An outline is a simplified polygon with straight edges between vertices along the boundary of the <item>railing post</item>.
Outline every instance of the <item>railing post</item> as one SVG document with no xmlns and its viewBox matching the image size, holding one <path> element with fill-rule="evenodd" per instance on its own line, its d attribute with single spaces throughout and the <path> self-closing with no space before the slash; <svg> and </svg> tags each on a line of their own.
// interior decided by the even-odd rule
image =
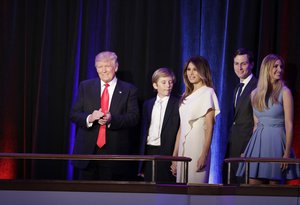
<svg viewBox="0 0 300 205">
<path fill-rule="evenodd" d="M 155 183 L 156 179 L 155 181 L 156 177 L 156 172 L 155 174 L 156 166 L 156 160 L 154 159 L 152 159 L 152 182 Z"/>
<path fill-rule="evenodd" d="M 249 162 L 244 162 L 246 163 L 245 168 L 245 184 L 248 184 L 249 182 Z"/>
<path fill-rule="evenodd" d="M 231 173 L 230 175 L 231 169 L 231 162 L 228 162 L 228 167 L 227 180 L 227 184 L 230 184 L 231 178 Z"/>
<path fill-rule="evenodd" d="M 184 183 L 187 184 L 188 182 L 188 162 L 186 161 L 182 162 L 184 163 Z"/>
</svg>

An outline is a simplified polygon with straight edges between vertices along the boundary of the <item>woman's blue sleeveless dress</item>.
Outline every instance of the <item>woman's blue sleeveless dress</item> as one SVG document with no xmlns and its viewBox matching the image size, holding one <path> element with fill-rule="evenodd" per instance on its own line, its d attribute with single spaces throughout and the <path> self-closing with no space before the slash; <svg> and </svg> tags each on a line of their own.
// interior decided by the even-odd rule
<svg viewBox="0 0 300 205">
<path fill-rule="evenodd" d="M 266 109 L 261 112 L 253 108 L 254 113 L 258 120 L 257 128 L 254 132 L 244 152 L 245 158 L 257 157 L 264 158 L 282 158 L 285 149 L 286 139 L 284 117 L 282 90 L 279 97 L 279 103 L 274 104 L 273 105 L 269 99 L 268 105 L 269 109 Z M 273 180 L 294 179 L 299 177 L 299 166 L 294 164 L 290 164 L 287 170 L 286 169 L 283 173 L 280 167 L 280 163 L 250 163 L 249 170 L 249 177 L 252 178 L 264 179 Z M 245 171 L 245 163 L 240 163 L 237 172 L 236 176 L 243 176 Z M 293 150 L 291 150 L 291 158 L 295 157 Z"/>
</svg>

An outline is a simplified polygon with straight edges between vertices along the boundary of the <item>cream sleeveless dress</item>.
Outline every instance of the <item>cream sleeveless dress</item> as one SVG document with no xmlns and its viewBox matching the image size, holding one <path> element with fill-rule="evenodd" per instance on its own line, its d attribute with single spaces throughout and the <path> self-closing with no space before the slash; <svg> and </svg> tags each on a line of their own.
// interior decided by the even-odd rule
<svg viewBox="0 0 300 205">
<path fill-rule="evenodd" d="M 180 114 L 181 128 L 181 132 L 179 146 L 179 151 L 178 156 L 190 157 L 193 161 L 189 162 L 188 171 L 188 183 L 208 183 L 209 174 L 210 166 L 210 153 L 207 160 L 209 162 L 204 170 L 200 172 L 196 172 L 197 162 L 203 149 L 204 144 L 205 140 L 205 116 L 208 110 L 211 108 L 215 110 L 215 116 L 217 116 L 220 112 L 217 96 L 212 88 L 205 86 L 203 86 L 193 93 L 187 97 L 181 105 L 179 110 Z M 184 174 L 183 169 L 184 167 L 182 162 L 177 162 L 177 182 L 182 183 L 184 178 Z"/>
</svg>

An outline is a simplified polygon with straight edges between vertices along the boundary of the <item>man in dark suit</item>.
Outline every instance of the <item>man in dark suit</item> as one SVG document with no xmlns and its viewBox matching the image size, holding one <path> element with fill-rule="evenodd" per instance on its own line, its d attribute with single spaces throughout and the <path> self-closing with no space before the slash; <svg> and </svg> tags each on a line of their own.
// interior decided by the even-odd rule
<svg viewBox="0 0 300 205">
<path fill-rule="evenodd" d="M 169 68 L 159 68 L 154 73 L 152 77 L 152 83 L 153 87 L 157 92 L 157 96 L 144 102 L 143 108 L 141 129 L 141 139 L 140 154 L 145 155 L 163 155 L 172 156 L 180 121 L 179 114 L 179 99 L 171 94 L 172 89 L 175 82 L 175 75 Z M 172 174 L 170 170 L 171 162 L 169 161 L 157 161 L 156 178 L 156 183 L 175 183 L 176 179 Z M 151 181 L 152 177 L 152 166 L 151 162 L 142 162 L 139 167 L 139 173 L 143 173 L 146 181 Z"/>
<path fill-rule="evenodd" d="M 77 99 L 71 110 L 71 119 L 77 126 L 77 130 L 73 154 L 112 154 L 116 155 L 129 154 L 130 144 L 130 129 L 137 125 L 139 118 L 139 113 L 137 99 L 137 89 L 132 85 L 116 78 L 116 73 L 118 70 L 118 63 L 116 54 L 113 52 L 106 51 L 98 54 L 95 59 L 95 65 L 99 78 L 87 80 L 80 83 Z M 77 160 L 72 161 L 73 165 L 79 169 L 79 179 L 94 180 L 127 180 L 129 167 L 126 165 L 129 163 L 110 161 L 92 161 Z"/>
<path fill-rule="evenodd" d="M 240 82 L 236 88 L 234 92 L 233 103 L 233 107 L 234 112 L 232 125 L 229 134 L 229 140 L 226 154 L 225 158 L 236 157 L 241 157 L 252 135 L 254 126 L 252 105 L 251 104 L 251 92 L 256 88 L 257 84 L 257 80 L 252 73 L 252 70 L 254 65 L 254 61 L 252 52 L 244 48 L 240 48 L 235 52 L 234 57 L 234 70 Z M 236 177 L 236 172 L 238 167 L 238 163 L 232 163 L 230 177 L 230 183 L 237 184 L 243 183 L 244 180 Z M 225 164 L 223 174 L 224 172 L 223 183 L 226 183 L 227 173 L 227 167 Z"/>
</svg>

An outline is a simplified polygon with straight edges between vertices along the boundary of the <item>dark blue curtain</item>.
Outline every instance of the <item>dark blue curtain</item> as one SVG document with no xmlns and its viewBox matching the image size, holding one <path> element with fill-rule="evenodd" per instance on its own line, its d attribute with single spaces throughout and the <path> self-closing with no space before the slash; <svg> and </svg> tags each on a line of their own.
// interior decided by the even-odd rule
<svg viewBox="0 0 300 205">
<path fill-rule="evenodd" d="M 227 127 L 228 125 L 226 116 L 228 115 L 228 111 L 230 107 L 230 100 L 231 86 L 228 86 L 228 72 L 226 70 L 227 68 L 224 62 L 226 45 L 226 37 L 227 33 L 226 29 L 228 10 L 228 2 L 213 0 L 211 1 L 192 1 L 188 3 L 185 1 L 181 1 L 181 22 L 182 26 L 181 30 L 182 36 L 181 43 L 182 41 L 182 62 L 186 61 L 190 56 L 197 55 L 201 55 L 208 59 L 211 67 L 216 92 L 220 103 L 221 115 L 217 117 L 211 149 L 212 149 L 212 157 L 210 179 L 210 183 L 219 183 L 221 180 L 221 168 L 227 141 Z M 233 76 L 229 76 L 230 80 Z"/>
</svg>

